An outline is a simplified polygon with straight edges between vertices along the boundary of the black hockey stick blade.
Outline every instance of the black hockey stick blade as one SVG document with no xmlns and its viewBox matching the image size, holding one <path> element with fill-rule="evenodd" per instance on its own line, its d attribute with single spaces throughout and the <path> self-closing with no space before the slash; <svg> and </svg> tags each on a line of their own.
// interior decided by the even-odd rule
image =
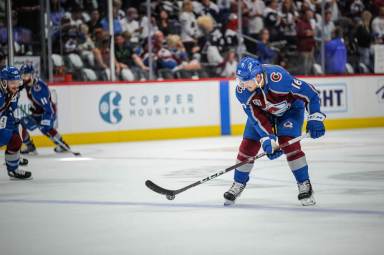
<svg viewBox="0 0 384 255">
<path fill-rule="evenodd" d="M 173 190 L 169 190 L 161 187 L 149 180 L 146 180 L 145 184 L 148 188 L 157 193 L 169 196 L 175 196 L 176 194 L 177 193 Z"/>
</svg>

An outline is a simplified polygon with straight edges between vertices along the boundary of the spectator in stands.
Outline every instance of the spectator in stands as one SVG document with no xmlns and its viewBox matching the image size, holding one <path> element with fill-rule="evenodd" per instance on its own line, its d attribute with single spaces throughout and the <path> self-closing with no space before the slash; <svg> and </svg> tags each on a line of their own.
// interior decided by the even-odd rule
<svg viewBox="0 0 384 255">
<path fill-rule="evenodd" d="M 248 32 L 249 36 L 250 36 L 255 39 L 258 39 L 261 31 L 264 26 L 263 15 L 265 9 L 265 5 L 264 1 L 260 0 L 246 0 L 245 3 L 249 11 L 249 15 Z"/>
<path fill-rule="evenodd" d="M 370 47 L 373 40 L 372 36 L 372 32 L 370 26 L 372 18 L 372 14 L 368 11 L 364 11 L 362 14 L 362 17 L 360 22 L 356 30 L 355 35 L 356 42 L 358 47 L 359 63 L 363 63 L 369 70 L 372 70 L 371 57 L 371 51 Z"/>
<path fill-rule="evenodd" d="M 32 49 L 32 31 L 18 24 L 18 20 L 16 11 L 12 11 L 12 15 L 13 35 L 13 39 L 15 47 L 14 46 L 14 51 L 16 55 L 31 55 L 33 54 Z M 7 26 L 0 27 L 0 44 L 3 45 L 7 45 L 8 43 L 8 35 L 7 28 Z"/>
<path fill-rule="evenodd" d="M 111 76 L 110 75 L 110 43 L 109 36 L 107 32 L 103 32 L 102 38 L 101 42 L 96 43 L 97 47 L 96 46 L 93 50 L 97 67 L 101 70 L 101 78 L 104 80 L 109 80 Z M 133 75 L 124 75 L 123 69 L 128 67 L 126 65 L 117 61 L 116 60 L 114 54 L 113 55 L 113 60 L 115 64 L 115 70 L 116 76 L 117 78 L 121 78 L 125 80 L 132 80 L 134 79 Z"/>
<path fill-rule="evenodd" d="M 127 9 L 126 13 L 126 17 L 123 19 L 122 24 L 122 29 L 130 34 L 130 42 L 134 44 L 138 44 L 139 42 L 139 34 L 141 30 L 139 25 L 138 18 L 138 13 L 136 8 L 132 7 L 131 7 Z"/>
<path fill-rule="evenodd" d="M 190 75 L 186 74 L 187 73 L 182 71 L 193 71 L 201 69 L 201 65 L 197 59 L 188 60 L 188 55 L 179 35 L 169 35 L 167 38 L 167 47 L 172 54 L 173 58 L 176 62 L 176 66 L 172 69 L 172 72 L 176 72 L 178 71 L 183 75 L 180 75 L 184 78 L 190 78 Z"/>
<path fill-rule="evenodd" d="M 155 32 L 159 30 L 157 26 L 156 17 L 152 15 L 149 19 L 146 14 L 147 9 L 145 3 L 141 5 L 139 10 L 140 16 L 141 17 L 139 23 L 142 30 L 140 34 L 140 39 L 144 40 L 145 39 L 149 37 L 147 36 L 153 36 Z M 148 22 L 151 22 L 151 31 L 148 30 Z"/>
<path fill-rule="evenodd" d="M 209 16 L 201 16 L 197 19 L 197 23 L 199 27 L 199 32 L 198 43 L 202 57 L 200 62 L 204 62 L 212 66 L 216 66 L 222 63 L 224 59 L 221 54 L 222 51 L 225 46 L 225 40 L 222 35 L 219 29 L 215 27 L 214 20 Z"/>
<path fill-rule="evenodd" d="M 332 13 L 332 21 L 335 21 L 339 19 L 341 14 L 341 13 L 338 6 L 337 0 L 330 0 L 329 5 L 327 9 L 330 9 Z"/>
<path fill-rule="evenodd" d="M 79 7 L 77 7 L 73 9 L 71 13 L 71 18 L 75 26 L 80 26 L 80 25 L 85 23 L 84 20 L 84 15 L 83 17 L 82 9 Z M 88 17 L 89 19 L 89 16 Z"/>
<path fill-rule="evenodd" d="M 100 14 L 98 10 L 97 9 L 93 9 L 91 13 L 91 18 L 89 22 L 87 23 L 89 30 L 89 32 L 93 38 L 95 35 L 95 30 L 99 28 L 102 28 Z"/>
<path fill-rule="evenodd" d="M 114 34 L 119 34 L 123 32 L 122 25 L 120 19 L 118 15 L 119 11 L 118 7 L 117 9 L 118 4 L 115 4 L 117 5 L 113 7 L 113 24 Z M 105 31 L 109 31 L 109 26 L 108 17 L 104 17 L 100 22 L 100 23 L 102 27 Z"/>
<path fill-rule="evenodd" d="M 236 14 L 232 13 L 231 13 L 229 17 L 229 21 L 226 25 L 226 28 L 224 33 L 225 43 L 225 51 L 229 50 L 227 49 L 232 49 L 237 47 L 238 45 L 238 37 L 237 33 L 238 23 L 238 18 Z"/>
<path fill-rule="evenodd" d="M 63 53 L 66 54 L 70 54 L 72 53 L 81 54 L 79 46 L 81 40 L 82 41 L 84 37 L 84 35 L 78 31 L 77 27 L 72 27 L 71 29 L 67 31 L 62 38 L 64 47 L 63 49 Z"/>
<path fill-rule="evenodd" d="M 181 24 L 181 39 L 184 45 L 189 56 L 192 56 L 192 50 L 196 45 L 196 38 L 198 29 L 197 26 L 195 14 L 193 12 L 193 6 L 191 1 L 187 0 L 185 2 L 184 0 L 182 7 L 182 11 L 179 17 L 179 20 Z"/>
<path fill-rule="evenodd" d="M 268 29 L 264 28 L 265 29 L 262 29 L 260 36 L 260 40 L 257 44 L 257 54 L 259 57 L 260 62 L 264 64 L 272 64 L 276 61 L 274 61 L 277 56 L 277 52 L 270 47 L 269 44 L 269 37 L 270 37 Z"/>
<path fill-rule="evenodd" d="M 126 40 L 126 38 L 121 34 L 117 34 L 119 35 L 115 35 L 115 56 L 117 61 L 126 65 L 129 67 L 133 66 L 134 64 L 133 57 L 132 59 L 133 51 L 133 50 L 130 44 Z"/>
<path fill-rule="evenodd" d="M 161 9 L 158 17 L 157 18 L 157 26 L 159 30 L 163 32 L 164 36 L 168 36 L 170 34 L 178 34 L 176 21 L 175 20 L 171 20 L 169 19 L 169 15 L 167 11 L 163 9 Z"/>
<path fill-rule="evenodd" d="M 335 28 L 335 26 L 332 20 L 332 13 L 329 9 L 325 11 L 324 18 L 324 34 L 323 36 L 322 33 L 323 29 L 321 20 L 316 26 L 316 35 L 315 39 L 318 41 L 321 41 L 324 35 L 324 38 L 325 42 L 327 42 L 331 40 L 332 38 L 332 34 Z"/>
<path fill-rule="evenodd" d="M 217 0 L 216 2 L 219 9 L 219 22 L 222 24 L 226 24 L 228 20 L 230 14 L 231 4 L 231 0 Z"/>
<path fill-rule="evenodd" d="M 156 73 L 158 67 L 157 66 L 159 55 L 160 50 L 163 49 L 163 46 L 165 42 L 163 33 L 160 31 L 156 31 L 152 37 L 152 52 L 151 56 L 148 52 L 148 46 L 147 41 L 144 41 L 144 45 L 143 46 L 139 46 L 135 48 L 135 55 L 134 59 L 136 64 L 144 71 L 149 71 L 150 66 L 149 65 L 150 61 L 149 57 L 152 56 L 153 64 L 152 68 L 154 73 Z M 149 77 L 145 76 L 147 77 L 141 77 L 146 79 Z"/>
<path fill-rule="evenodd" d="M 9 0 L 12 4 L 12 8 L 17 14 L 17 21 L 20 27 L 22 27 L 27 30 L 31 32 L 31 44 L 33 49 L 28 53 L 29 55 L 31 52 L 36 53 L 40 50 L 41 33 L 40 32 L 41 28 L 40 17 L 42 14 L 40 7 L 40 1 L 36 0 Z M 27 53 L 17 53 L 20 54 L 27 54 Z M 8 2 L 3 0 L 1 2 Z"/>
<path fill-rule="evenodd" d="M 64 9 L 61 7 L 60 2 L 59 0 L 51 0 L 50 3 L 50 9 L 51 13 L 50 19 L 52 23 L 53 28 L 56 30 L 58 30 L 59 25 L 60 27 L 61 20 L 64 15 Z"/>
<path fill-rule="evenodd" d="M 237 59 L 236 58 L 236 54 L 234 50 L 229 50 L 231 51 L 228 51 L 227 55 L 223 64 L 223 69 L 221 73 L 222 78 L 223 77 L 227 77 L 231 78 L 235 77 L 236 70 L 238 63 Z"/>
<path fill-rule="evenodd" d="M 333 33 L 333 39 L 325 44 L 325 69 L 326 73 L 331 74 L 341 74 L 345 73 L 346 64 L 347 60 L 347 50 L 342 37 L 343 33 L 340 27 L 336 27 Z"/>
<path fill-rule="evenodd" d="M 364 3 L 360 0 L 353 0 L 353 1 L 350 6 L 350 16 L 351 18 L 360 17 L 365 8 Z"/>
<path fill-rule="evenodd" d="M 372 31 L 377 43 L 382 44 L 384 43 L 384 6 L 382 7 L 380 7 L 379 14 L 379 16 L 375 17 L 372 22 Z"/>
<path fill-rule="evenodd" d="M 290 44 L 296 44 L 297 33 L 296 30 L 296 22 L 298 18 L 298 14 L 296 10 L 296 8 L 292 0 L 284 0 L 282 4 L 281 13 L 282 17 L 281 22 L 281 28 L 284 38 L 282 39 L 286 40 Z"/>
<path fill-rule="evenodd" d="M 95 63 L 94 62 L 94 58 L 93 49 L 95 48 L 95 44 L 90 35 L 88 26 L 86 24 L 82 24 L 79 28 L 82 35 L 82 39 L 79 43 L 78 47 L 80 52 L 79 53 L 84 60 L 91 66 L 94 67 Z"/>
<path fill-rule="evenodd" d="M 306 75 L 311 74 L 314 61 L 314 53 L 315 41 L 314 37 L 315 33 L 311 25 L 310 21 L 313 16 L 313 12 L 308 8 L 302 15 L 302 17 L 298 20 L 296 28 L 297 30 L 297 46 L 299 54 L 300 62 L 302 65 L 301 71 Z"/>
<path fill-rule="evenodd" d="M 201 0 L 201 4 L 198 5 L 198 7 L 197 14 L 200 16 L 210 16 L 217 22 L 219 22 L 220 18 L 219 17 L 219 9 L 217 5 L 211 1 L 209 0 Z"/>
<path fill-rule="evenodd" d="M 281 14 L 278 10 L 278 4 L 277 0 L 271 0 L 265 9 L 263 14 L 265 27 L 269 30 L 270 34 L 270 40 L 272 41 L 276 41 L 281 39 L 280 27 L 282 19 L 282 15 Z"/>
</svg>

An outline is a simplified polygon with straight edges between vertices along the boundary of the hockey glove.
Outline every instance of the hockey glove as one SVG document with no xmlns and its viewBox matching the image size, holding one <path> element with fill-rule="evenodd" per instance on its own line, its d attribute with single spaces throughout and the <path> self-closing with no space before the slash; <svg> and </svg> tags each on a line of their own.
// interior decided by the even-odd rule
<svg viewBox="0 0 384 255">
<path fill-rule="evenodd" d="M 325 128 L 323 122 L 325 120 L 325 116 L 323 113 L 317 112 L 318 113 L 314 113 L 308 116 L 308 120 L 306 128 L 306 131 L 310 133 L 311 138 L 315 139 L 320 137 L 324 135 L 325 133 Z"/>
<path fill-rule="evenodd" d="M 283 153 L 281 149 L 276 149 L 278 148 L 278 144 L 276 142 L 276 136 L 274 135 L 269 135 L 269 137 L 262 137 L 260 141 L 263 149 L 266 154 L 267 152 L 267 157 L 271 160 L 275 159 L 281 156 Z"/>
</svg>

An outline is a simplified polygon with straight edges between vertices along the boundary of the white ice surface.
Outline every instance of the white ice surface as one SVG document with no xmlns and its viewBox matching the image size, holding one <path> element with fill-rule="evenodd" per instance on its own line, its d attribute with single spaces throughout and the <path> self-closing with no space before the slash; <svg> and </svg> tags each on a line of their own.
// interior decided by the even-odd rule
<svg viewBox="0 0 384 255">
<path fill-rule="evenodd" d="M 39 149 L 39 156 L 29 157 L 30 164 L 27 169 L 33 172 L 34 179 L 30 181 L 10 181 L 3 165 L 0 174 L 0 255 L 44 255 L 79 254 L 128 255 L 239 254 L 285 254 L 349 254 L 384 254 L 384 129 L 362 129 L 360 130 L 327 132 L 326 137 L 316 140 L 307 139 L 302 143 L 310 168 L 310 174 L 318 204 L 314 207 L 302 208 L 297 200 L 297 187 L 284 157 L 271 161 L 263 158 L 257 161 L 252 173 L 250 183 L 235 207 L 223 207 L 222 195 L 232 183 L 232 172 L 177 195 L 175 200 L 169 201 L 145 187 L 144 182 L 149 179 L 166 188 L 177 189 L 210 175 L 233 164 L 242 137 L 227 137 L 95 145 L 72 147 L 82 153 L 83 158 L 75 158 L 68 154 L 56 155 L 51 148 Z"/>
</svg>

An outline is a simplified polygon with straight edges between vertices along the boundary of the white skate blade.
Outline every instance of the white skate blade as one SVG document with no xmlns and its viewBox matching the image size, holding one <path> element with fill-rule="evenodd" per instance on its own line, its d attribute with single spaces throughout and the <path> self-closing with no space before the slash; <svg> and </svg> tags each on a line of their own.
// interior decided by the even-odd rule
<svg viewBox="0 0 384 255">
<path fill-rule="evenodd" d="M 26 155 L 34 156 L 37 156 L 38 154 L 39 153 L 35 150 L 36 151 L 30 152 Z"/>
<path fill-rule="evenodd" d="M 23 155 L 32 156 L 37 156 L 38 154 L 39 153 L 35 150 L 36 151 L 25 153 L 21 154 Z"/>
<path fill-rule="evenodd" d="M 33 176 L 31 176 L 31 177 L 23 179 L 18 178 L 14 177 L 9 177 L 10 181 L 16 181 L 14 182 L 21 181 L 26 181 L 33 180 Z"/>
<path fill-rule="evenodd" d="M 303 206 L 312 206 L 316 204 L 316 202 L 313 196 L 310 196 L 312 197 L 301 199 L 300 201 Z"/>
<path fill-rule="evenodd" d="M 235 201 L 233 201 L 225 199 L 224 204 L 224 206 L 231 206 L 235 204 Z"/>
</svg>

